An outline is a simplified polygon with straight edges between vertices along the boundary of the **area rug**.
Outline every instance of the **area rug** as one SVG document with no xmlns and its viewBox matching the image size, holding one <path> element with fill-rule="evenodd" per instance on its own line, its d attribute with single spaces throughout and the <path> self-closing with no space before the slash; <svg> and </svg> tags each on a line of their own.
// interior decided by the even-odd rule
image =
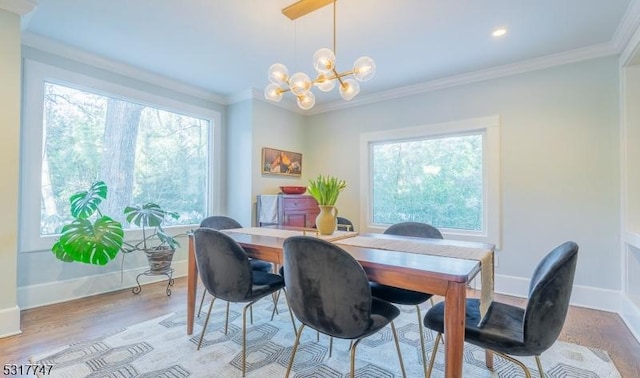
<svg viewBox="0 0 640 378">
<path fill-rule="evenodd" d="M 159 378 L 198 377 L 241 377 L 242 349 L 242 307 L 238 304 L 231 304 L 228 333 L 224 334 L 224 301 L 216 302 L 201 350 L 196 349 L 205 314 L 197 318 L 193 336 L 186 336 L 186 314 L 174 313 L 111 332 L 95 339 L 80 341 L 30 358 L 33 364 L 53 364 L 48 377 L 111 377 L 116 378 L 139 377 Z M 290 318 L 285 304 L 278 305 L 279 313 L 270 321 L 272 302 L 266 298 L 254 305 L 254 322 L 247 329 L 247 377 L 284 377 L 295 338 Z M 606 378 L 622 377 L 605 351 L 557 341 L 541 358 L 546 377 Z M 349 341 L 334 339 L 332 356 L 329 358 L 329 338 L 321 335 L 318 342 L 315 331 L 306 327 L 296 357 L 291 376 L 299 378 L 314 377 L 349 377 Z M 356 349 L 356 377 L 402 377 L 390 326 L 382 331 L 362 341 Z M 408 377 L 423 377 L 422 361 L 415 308 L 401 306 L 402 313 L 395 322 L 400 340 L 402 353 Z M 498 356 L 494 356 L 494 372 L 485 368 L 483 350 L 466 343 L 464 355 L 464 377 L 524 377 L 520 368 Z M 442 346 L 438 351 L 433 377 L 442 377 L 444 372 L 444 355 Z M 540 377 L 534 358 L 522 358 L 534 377 Z M 431 331 L 425 329 L 425 340 L 429 359 L 435 336 Z"/>
</svg>

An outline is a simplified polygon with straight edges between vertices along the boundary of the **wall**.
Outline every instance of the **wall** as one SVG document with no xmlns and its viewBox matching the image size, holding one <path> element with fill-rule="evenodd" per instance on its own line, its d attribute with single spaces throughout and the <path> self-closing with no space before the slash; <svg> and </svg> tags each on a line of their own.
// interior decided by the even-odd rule
<svg viewBox="0 0 640 378">
<path fill-rule="evenodd" d="M 280 191 L 279 186 L 306 186 L 308 177 L 307 160 L 305 138 L 307 130 L 304 126 L 305 116 L 271 105 L 259 100 L 253 100 L 253 133 L 252 146 L 250 151 L 252 163 L 252 198 L 253 208 L 252 219 L 255 224 L 255 210 L 256 194 L 275 194 Z M 287 151 L 299 152 L 303 153 L 302 164 L 302 177 L 296 177 L 277 175 L 262 175 L 261 171 L 262 147 L 269 147 Z"/>
<path fill-rule="evenodd" d="M 229 105 L 227 112 L 226 139 L 224 156 L 226 156 L 226 173 L 225 177 L 227 192 L 226 208 L 222 212 L 235 219 L 244 226 L 250 226 L 252 222 L 252 205 L 253 192 L 252 188 L 253 166 L 252 150 L 254 137 L 253 132 L 253 100 L 248 100 L 237 104 Z"/>
<path fill-rule="evenodd" d="M 359 177 L 360 163 L 357 147 L 361 133 L 496 115 L 501 117 L 502 250 L 498 252 L 500 264 L 496 271 L 496 291 L 526 296 L 528 281 L 537 262 L 553 247 L 567 240 L 574 240 L 581 246 L 573 298 L 574 303 L 616 311 L 621 288 L 620 275 L 621 257 L 620 246 L 619 177 L 619 158 L 618 69 L 615 57 L 609 57 L 460 86 L 313 116 L 308 121 L 306 160 L 307 174 L 328 173 L 346 179 L 349 185 L 337 203 L 342 214 L 360 224 Z"/>
<path fill-rule="evenodd" d="M 17 282 L 16 268 L 17 262 L 18 219 L 19 155 L 20 121 L 20 102 L 21 94 L 20 83 L 21 75 L 20 52 L 20 16 L 0 8 L 0 66 L 0 103 L 2 107 L 0 114 L 0 123 L 2 130 L 2 148 L 0 148 L 0 161 L 3 161 L 3 181 L 0 187 L 0 212 L 3 218 L 0 236 L 0 337 L 20 333 L 20 311 L 17 305 L 17 296 L 16 292 Z"/>
</svg>

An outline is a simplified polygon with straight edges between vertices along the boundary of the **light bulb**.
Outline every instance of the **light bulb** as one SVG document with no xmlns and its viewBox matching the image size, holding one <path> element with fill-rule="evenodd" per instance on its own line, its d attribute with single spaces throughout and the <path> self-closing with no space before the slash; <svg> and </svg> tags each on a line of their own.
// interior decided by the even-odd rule
<svg viewBox="0 0 640 378">
<path fill-rule="evenodd" d="M 297 101 L 298 106 L 302 109 L 304 110 L 308 110 L 312 108 L 315 104 L 315 96 L 312 91 L 311 93 L 310 91 L 304 95 L 298 96 Z"/>
<path fill-rule="evenodd" d="M 336 58 L 334 53 L 330 49 L 326 48 L 321 48 L 314 53 L 313 60 L 313 65 L 317 72 L 321 74 L 326 74 L 333 70 L 335 66 L 335 62 Z"/>
<path fill-rule="evenodd" d="M 277 63 L 270 66 L 268 73 L 269 79 L 271 83 L 279 84 L 283 84 L 287 82 L 288 78 L 288 69 L 283 64 Z"/>
<path fill-rule="evenodd" d="M 271 101 L 278 102 L 282 99 L 283 95 L 283 92 L 279 85 L 274 83 L 271 83 L 265 87 L 264 95 L 266 99 Z"/>
<path fill-rule="evenodd" d="M 299 72 L 292 75 L 289 81 L 289 85 L 292 92 L 294 94 L 297 96 L 305 95 L 310 90 L 312 83 L 308 75 L 301 72 Z"/>
<path fill-rule="evenodd" d="M 316 87 L 320 90 L 324 92 L 328 92 L 332 90 L 335 86 L 335 80 L 330 78 L 327 75 L 321 74 L 316 78 L 315 83 Z"/>
<path fill-rule="evenodd" d="M 341 97 L 345 100 L 349 101 L 359 93 L 360 89 L 359 83 L 352 79 L 348 79 L 343 81 L 343 83 L 339 89 Z"/>
<path fill-rule="evenodd" d="M 360 81 L 366 81 L 374 77 L 376 68 L 375 62 L 370 57 L 365 56 L 358 58 L 354 64 L 353 69 L 353 74 L 356 79 Z"/>
</svg>

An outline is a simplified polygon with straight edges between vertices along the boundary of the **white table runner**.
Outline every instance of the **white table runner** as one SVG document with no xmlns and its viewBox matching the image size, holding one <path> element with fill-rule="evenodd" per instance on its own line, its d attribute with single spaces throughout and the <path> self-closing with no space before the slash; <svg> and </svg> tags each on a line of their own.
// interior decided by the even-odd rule
<svg viewBox="0 0 640 378">
<path fill-rule="evenodd" d="M 303 236 L 301 235 L 316 237 L 328 241 L 334 241 L 355 236 L 359 234 L 356 232 L 336 231 L 331 235 L 321 235 L 314 229 L 303 229 L 297 230 L 272 228 L 266 227 L 251 227 L 247 228 L 240 228 L 223 230 L 226 232 L 231 232 L 263 236 L 269 236 L 281 238 L 287 238 L 293 236 Z"/>
</svg>

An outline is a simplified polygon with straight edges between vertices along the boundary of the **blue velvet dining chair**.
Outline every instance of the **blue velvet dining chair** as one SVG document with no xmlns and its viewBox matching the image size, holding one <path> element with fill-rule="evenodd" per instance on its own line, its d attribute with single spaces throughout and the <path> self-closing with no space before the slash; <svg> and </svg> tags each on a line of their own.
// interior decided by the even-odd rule
<svg viewBox="0 0 640 378">
<path fill-rule="evenodd" d="M 197 350 L 201 347 L 215 299 L 219 298 L 228 302 L 247 303 L 243 310 L 242 341 L 242 376 L 245 377 L 246 365 L 246 313 L 248 308 L 259 299 L 275 293 L 284 288 L 284 280 L 280 275 L 253 270 L 244 248 L 229 236 L 219 231 L 209 228 L 199 228 L 194 231 L 196 261 L 201 279 L 207 291 L 214 297 L 210 304 L 199 340 Z M 292 323 L 293 316 L 290 311 Z"/>
<path fill-rule="evenodd" d="M 540 377 L 544 378 L 540 355 L 554 344 L 562 330 L 568 310 L 578 257 L 578 244 L 570 241 L 557 246 L 542 259 L 535 269 L 530 284 L 527 305 L 523 308 L 495 301 L 491 305 L 482 326 L 478 326 L 480 320 L 479 299 L 466 299 L 465 341 L 497 354 L 521 367 L 527 378 L 531 377 L 529 370 L 523 363 L 509 356 L 534 356 L 539 370 Z M 440 302 L 427 311 L 424 320 L 424 325 L 431 330 L 438 332 L 432 353 L 426 378 L 431 376 L 439 341 L 444 333 L 445 302 Z"/>
<path fill-rule="evenodd" d="M 432 294 L 424 293 L 371 282 L 370 284 L 372 293 L 374 297 L 393 303 L 403 305 L 415 306 L 417 314 L 419 332 L 424 372 L 427 374 L 426 353 L 422 323 L 422 318 L 419 306 L 428 300 L 433 304 Z M 441 232 L 436 228 L 426 223 L 414 222 L 403 222 L 392 225 L 385 230 L 384 234 L 437 239 L 443 239 Z"/>
<path fill-rule="evenodd" d="M 406 376 L 397 334 L 393 321 L 401 312 L 397 307 L 385 301 L 372 297 L 367 276 L 359 262 L 338 246 L 317 238 L 306 236 L 295 236 L 286 239 L 283 246 L 284 271 L 287 288 L 287 298 L 291 310 L 302 324 L 296 332 L 296 338 L 285 377 L 290 374 L 302 333 L 306 326 L 329 336 L 354 341 L 351 347 L 350 377 L 355 377 L 355 354 L 357 346 L 362 339 L 379 331 L 390 324 L 395 342 L 403 377 Z"/>
<path fill-rule="evenodd" d="M 242 228 L 242 225 L 234 219 L 226 216 L 210 216 L 201 221 L 200 227 L 209 228 L 216 230 L 225 230 L 229 229 Z M 272 272 L 273 268 L 272 264 L 265 261 L 254 259 L 249 259 L 251 267 L 254 271 L 265 272 Z M 207 290 L 203 290 L 203 292 L 197 315 L 199 318 L 207 292 Z M 225 335 L 228 328 L 229 302 L 227 302 L 225 328 Z M 253 323 L 253 314 L 251 309 L 250 317 L 251 319 L 251 323 Z"/>
</svg>

